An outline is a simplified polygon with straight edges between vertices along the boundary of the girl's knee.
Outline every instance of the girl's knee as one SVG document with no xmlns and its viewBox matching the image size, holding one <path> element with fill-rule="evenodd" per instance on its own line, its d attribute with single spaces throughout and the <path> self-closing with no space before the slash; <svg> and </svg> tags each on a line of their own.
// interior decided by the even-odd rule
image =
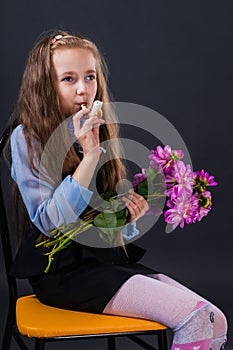
<svg viewBox="0 0 233 350">
<path fill-rule="evenodd" d="M 214 338 L 220 337 L 226 334 L 228 329 L 228 324 L 227 319 L 225 315 L 221 310 L 216 307 L 212 307 L 212 308 L 214 315 Z"/>
</svg>

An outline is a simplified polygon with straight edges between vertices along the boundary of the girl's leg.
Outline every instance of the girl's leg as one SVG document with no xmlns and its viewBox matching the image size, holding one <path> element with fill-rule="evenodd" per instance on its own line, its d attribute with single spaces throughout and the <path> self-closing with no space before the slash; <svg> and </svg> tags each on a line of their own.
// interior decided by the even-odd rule
<svg viewBox="0 0 233 350">
<path fill-rule="evenodd" d="M 103 312 L 107 314 L 114 314 L 148 319 L 163 323 L 174 330 L 174 336 L 172 349 L 189 350 L 197 349 L 200 350 L 209 350 L 213 331 L 213 321 L 209 307 L 209 305 L 198 296 L 192 294 L 186 291 L 153 278 L 141 275 L 135 275 L 125 282 L 107 305 Z"/>
<path fill-rule="evenodd" d="M 223 350 L 227 337 L 226 338 L 227 330 L 227 321 L 225 316 L 221 310 L 214 305 L 208 301 L 209 304 L 211 308 L 211 310 L 214 314 L 214 322 L 213 339 L 211 345 L 211 350 L 218 350 L 222 348 Z M 157 280 L 178 288 L 182 290 L 186 291 L 190 293 L 198 298 L 198 297 L 207 302 L 207 300 L 201 297 L 196 293 L 184 286 L 180 283 L 173 279 L 163 274 L 157 274 L 155 275 L 150 275 L 150 277 L 154 278 Z"/>
</svg>

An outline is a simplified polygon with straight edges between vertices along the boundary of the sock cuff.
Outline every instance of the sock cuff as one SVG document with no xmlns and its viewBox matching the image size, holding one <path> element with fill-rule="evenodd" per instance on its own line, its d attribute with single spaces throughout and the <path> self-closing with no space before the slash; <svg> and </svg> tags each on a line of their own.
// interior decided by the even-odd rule
<svg viewBox="0 0 233 350">
<path fill-rule="evenodd" d="M 173 330 L 175 332 L 179 330 L 193 318 L 197 314 L 203 310 L 209 307 L 210 305 L 206 302 L 201 302 L 201 304 L 198 303 L 197 305 L 191 313 L 187 316 L 180 322 L 179 322 Z"/>
<path fill-rule="evenodd" d="M 219 344 L 224 345 L 227 341 L 227 336 L 225 335 L 215 338 L 213 338 L 212 341 L 211 345 Z"/>
<path fill-rule="evenodd" d="M 211 344 L 211 339 L 204 339 L 206 340 L 202 340 L 194 342 L 183 344 L 173 344 L 171 350 L 199 350 L 206 349 L 210 348 Z"/>
</svg>

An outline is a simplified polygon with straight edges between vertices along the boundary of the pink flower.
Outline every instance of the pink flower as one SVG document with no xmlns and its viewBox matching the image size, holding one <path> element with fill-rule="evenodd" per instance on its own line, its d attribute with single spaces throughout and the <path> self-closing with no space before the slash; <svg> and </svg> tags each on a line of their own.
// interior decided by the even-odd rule
<svg viewBox="0 0 233 350">
<path fill-rule="evenodd" d="M 167 145 L 163 147 L 157 146 L 155 150 L 151 150 L 151 154 L 149 155 L 150 163 L 150 167 L 147 169 L 143 168 L 141 173 L 135 175 L 132 183 L 135 190 L 145 194 L 145 189 L 143 186 L 139 186 L 149 175 L 148 180 L 151 181 L 152 189 L 158 190 L 158 187 L 154 186 L 155 179 L 158 180 L 149 169 L 162 170 L 164 175 L 165 185 L 165 192 L 161 185 L 161 193 L 168 197 L 165 210 L 163 210 L 165 222 L 171 224 L 174 230 L 179 225 L 182 229 L 185 224 L 190 224 L 202 220 L 202 218 L 208 214 L 211 209 L 212 200 L 210 192 L 206 191 L 206 186 L 216 186 L 217 184 L 213 177 L 203 170 L 197 172 L 193 172 L 190 165 L 185 165 L 181 159 L 184 153 L 180 150 L 172 150 L 170 146 Z M 163 212 L 155 206 L 152 204 L 146 214 L 157 216 Z M 150 200 L 154 201 L 151 197 Z"/>
<path fill-rule="evenodd" d="M 183 152 L 180 150 L 172 150 L 170 146 L 166 145 L 163 149 L 161 146 L 157 146 L 156 150 L 151 150 L 151 154 L 149 155 L 149 159 L 151 159 L 150 166 L 157 169 L 159 164 L 161 168 L 166 172 L 164 173 L 168 172 L 169 167 L 174 163 L 174 161 L 181 159 L 183 156 Z"/>
<path fill-rule="evenodd" d="M 218 184 L 214 179 L 214 177 L 210 175 L 202 169 L 201 171 L 195 172 L 194 173 L 195 184 L 194 189 L 195 190 L 200 193 L 204 191 L 207 186 L 217 186 Z"/>
<path fill-rule="evenodd" d="M 188 224 L 195 223 L 197 219 L 198 215 L 199 201 L 197 197 L 195 195 L 190 197 L 186 196 L 185 196 L 184 192 L 183 194 L 177 197 L 173 200 L 168 200 L 167 205 L 170 209 L 166 210 L 164 213 L 165 222 L 172 224 L 173 230 L 179 225 L 182 229 L 183 228 L 185 223 Z"/>
<path fill-rule="evenodd" d="M 201 221 L 203 217 L 208 215 L 208 214 L 211 209 L 212 201 L 212 197 L 210 192 L 208 191 L 204 191 L 206 192 L 200 193 L 198 199 L 199 197 L 199 206 L 198 217 L 198 221 Z"/>
<path fill-rule="evenodd" d="M 132 181 L 132 185 L 134 189 L 136 189 L 138 185 L 146 179 L 146 168 L 142 168 L 142 170 L 141 168 L 142 172 L 134 175 L 134 180 Z"/>
<path fill-rule="evenodd" d="M 146 213 L 144 214 L 147 215 L 155 216 L 159 216 L 164 212 L 158 207 L 156 207 L 150 206 Z"/>
<path fill-rule="evenodd" d="M 166 192 L 167 196 L 172 198 L 172 199 L 180 195 L 182 191 L 183 192 L 187 194 L 185 195 L 191 196 L 193 189 L 194 182 L 193 179 L 193 173 L 190 165 L 185 165 L 183 161 L 179 160 L 178 160 L 171 170 L 171 172 L 165 176 L 165 181 L 168 188 Z"/>
</svg>

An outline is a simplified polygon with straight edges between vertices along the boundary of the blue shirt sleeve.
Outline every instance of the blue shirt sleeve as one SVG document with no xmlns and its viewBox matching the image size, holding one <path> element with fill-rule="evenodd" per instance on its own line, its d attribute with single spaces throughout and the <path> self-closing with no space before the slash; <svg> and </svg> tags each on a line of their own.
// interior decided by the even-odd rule
<svg viewBox="0 0 233 350">
<path fill-rule="evenodd" d="M 122 231 L 122 233 L 123 237 L 126 242 L 132 240 L 135 236 L 139 235 L 140 231 L 136 228 L 136 222 L 132 222 L 128 224 L 127 224 Z"/>
<path fill-rule="evenodd" d="M 76 221 L 80 215 L 86 208 L 93 194 L 91 191 L 83 187 L 69 175 L 57 186 L 55 186 L 45 180 L 40 181 L 39 177 L 32 172 L 29 165 L 29 158 L 27 146 L 23 131 L 23 126 L 19 125 L 12 133 L 10 143 L 11 141 L 12 163 L 11 174 L 18 186 L 31 220 L 39 230 L 49 237 L 50 235 L 50 231 L 64 224 L 68 224 Z"/>
</svg>

